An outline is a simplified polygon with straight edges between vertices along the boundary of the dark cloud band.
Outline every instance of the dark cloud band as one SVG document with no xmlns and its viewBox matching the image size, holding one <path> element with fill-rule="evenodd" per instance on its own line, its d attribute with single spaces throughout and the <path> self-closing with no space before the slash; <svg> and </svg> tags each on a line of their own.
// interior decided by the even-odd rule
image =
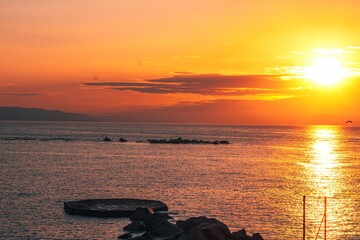
<svg viewBox="0 0 360 240">
<path fill-rule="evenodd" d="M 170 94 L 181 93 L 205 95 L 233 96 L 244 95 L 270 94 L 293 91 L 293 92 L 304 89 L 307 85 L 306 83 L 298 80 L 283 80 L 281 75 L 231 75 L 233 76 L 214 74 L 199 74 L 197 75 L 177 75 L 167 78 L 154 79 L 141 82 L 87 82 L 82 84 L 86 86 L 101 87 L 123 91 L 132 91 L 151 94 Z"/>
</svg>

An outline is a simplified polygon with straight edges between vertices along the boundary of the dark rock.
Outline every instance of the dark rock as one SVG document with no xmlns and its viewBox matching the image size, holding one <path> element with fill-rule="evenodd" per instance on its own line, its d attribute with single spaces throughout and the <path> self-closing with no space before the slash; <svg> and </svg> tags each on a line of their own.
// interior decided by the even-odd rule
<svg viewBox="0 0 360 240">
<path fill-rule="evenodd" d="M 106 137 L 102 140 L 106 142 L 111 142 L 112 140 L 110 138 Z"/>
<path fill-rule="evenodd" d="M 168 240 L 178 240 L 179 236 L 174 236 L 172 237 L 164 237 L 166 238 L 162 237 L 157 237 L 154 239 Z"/>
<path fill-rule="evenodd" d="M 153 240 L 153 239 L 149 233 L 147 232 L 144 233 L 139 236 L 134 237 L 129 240 Z"/>
<path fill-rule="evenodd" d="M 146 232 L 141 235 L 140 236 L 141 240 L 153 240 L 153 239 L 149 233 L 147 232 Z"/>
<path fill-rule="evenodd" d="M 213 141 L 208 141 L 200 140 L 192 139 L 194 140 L 187 139 L 183 139 L 180 137 L 176 139 L 168 139 L 170 140 L 163 139 L 159 140 L 153 139 L 148 139 L 148 142 L 154 144 L 229 144 L 229 142 L 227 141 L 217 141 L 219 140 Z"/>
<path fill-rule="evenodd" d="M 183 231 L 181 228 L 174 224 L 169 222 L 170 221 L 163 221 L 156 225 L 152 228 L 150 229 L 150 233 L 155 235 L 158 236 L 168 238 L 175 238 L 181 235 L 182 235 Z"/>
<path fill-rule="evenodd" d="M 185 220 L 178 220 L 177 222 L 176 220 L 176 225 L 182 229 L 184 232 L 185 227 L 186 229 L 186 224 L 187 224 Z"/>
<path fill-rule="evenodd" d="M 133 222 L 127 225 L 123 228 L 124 231 L 135 232 L 140 232 L 145 231 L 145 227 L 144 224 L 138 221 L 134 221 L 136 222 Z"/>
<path fill-rule="evenodd" d="M 130 233 L 126 233 L 124 234 L 119 236 L 118 239 L 128 239 L 132 238 L 132 235 Z"/>
<path fill-rule="evenodd" d="M 184 221 L 177 221 L 176 225 L 177 225 L 181 228 L 182 228 L 185 233 L 188 234 L 191 229 L 191 228 L 195 227 L 200 224 L 204 222 L 208 222 L 210 220 L 206 217 L 202 216 L 198 217 L 192 217 Z"/>
<path fill-rule="evenodd" d="M 209 219 L 209 221 L 208 222 L 204 222 L 190 229 L 188 236 L 188 240 L 220 240 L 231 239 L 231 235 L 230 231 L 227 226 L 223 223 L 215 219 Z"/>
<path fill-rule="evenodd" d="M 144 224 L 147 230 L 149 230 L 156 226 L 157 225 L 165 221 L 168 221 L 168 219 L 166 215 L 155 213 L 156 214 L 147 215 L 144 219 Z"/>
<path fill-rule="evenodd" d="M 119 140 L 119 142 L 127 142 L 127 140 L 121 137 Z"/>
<path fill-rule="evenodd" d="M 148 208 L 139 208 L 131 215 L 130 216 L 130 220 L 133 221 L 143 221 L 146 216 L 149 215 L 150 215 L 154 213 L 152 209 Z"/>
<path fill-rule="evenodd" d="M 231 233 L 232 239 L 235 240 L 244 240 L 248 239 L 248 237 L 246 233 L 246 230 L 244 229 L 242 229 L 236 232 Z"/>
<path fill-rule="evenodd" d="M 262 236 L 258 233 L 256 233 L 252 235 L 252 240 L 264 240 Z"/>
<path fill-rule="evenodd" d="M 188 235 L 184 233 L 185 234 L 183 234 L 176 240 L 188 240 Z"/>
<path fill-rule="evenodd" d="M 169 219 L 175 219 L 167 213 L 165 212 L 156 212 L 154 213 L 155 217 Z"/>
</svg>

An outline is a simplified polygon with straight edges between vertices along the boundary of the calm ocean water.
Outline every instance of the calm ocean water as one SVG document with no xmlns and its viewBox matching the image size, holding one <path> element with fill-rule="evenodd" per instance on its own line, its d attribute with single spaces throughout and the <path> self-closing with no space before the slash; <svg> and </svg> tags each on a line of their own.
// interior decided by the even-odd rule
<svg viewBox="0 0 360 240">
<path fill-rule="evenodd" d="M 307 239 L 315 239 L 324 211 L 323 196 L 327 196 L 327 239 L 360 239 L 360 128 L 327 126 L 290 127 L 286 126 L 227 126 L 103 123 L 59 122 L 0 122 L 0 239 L 114 239 L 121 234 L 121 228 L 129 222 L 125 219 L 100 219 L 66 215 L 63 210 L 63 201 L 93 198 L 144 198 L 160 200 L 167 203 L 175 219 L 185 219 L 192 216 L 204 215 L 217 218 L 225 223 L 233 230 L 244 228 L 250 233 L 259 232 L 267 239 L 302 239 L 302 196 L 307 195 Z M 232 143 L 228 145 L 153 145 L 146 142 L 136 143 L 150 138 L 165 139 L 178 137 L 207 140 L 227 140 Z M 122 136 L 131 142 L 125 143 L 101 141 L 106 136 L 117 140 Z M 322 228 L 318 239 L 323 239 Z"/>
</svg>

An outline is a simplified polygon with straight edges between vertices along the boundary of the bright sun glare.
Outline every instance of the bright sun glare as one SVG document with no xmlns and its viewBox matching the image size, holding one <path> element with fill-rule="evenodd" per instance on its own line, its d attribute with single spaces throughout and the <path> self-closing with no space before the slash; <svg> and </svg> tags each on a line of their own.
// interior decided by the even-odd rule
<svg viewBox="0 0 360 240">
<path fill-rule="evenodd" d="M 340 81 L 345 77 L 345 70 L 342 66 L 340 62 L 336 59 L 332 57 L 327 56 L 323 56 L 316 59 L 315 63 L 312 66 L 306 67 L 304 71 L 305 77 L 313 81 L 322 85 L 334 85 Z"/>
</svg>

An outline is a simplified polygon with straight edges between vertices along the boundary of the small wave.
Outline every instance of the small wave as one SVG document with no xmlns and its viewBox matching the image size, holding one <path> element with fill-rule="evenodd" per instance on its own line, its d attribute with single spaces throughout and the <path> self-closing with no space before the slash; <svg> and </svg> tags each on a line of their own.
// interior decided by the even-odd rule
<svg viewBox="0 0 360 240">
<path fill-rule="evenodd" d="M 17 194 L 17 196 L 22 197 L 26 197 L 35 196 L 36 194 L 35 193 L 21 192 Z"/>
<path fill-rule="evenodd" d="M 64 138 L 58 137 L 60 138 L 40 138 L 41 141 L 74 141 L 74 139 L 68 138 Z"/>
<path fill-rule="evenodd" d="M 28 137 L 2 137 L 4 138 L 0 138 L 0 140 L 9 141 L 73 141 L 76 139 L 68 138 L 57 137 L 55 138 L 46 138 Z"/>
<path fill-rule="evenodd" d="M 1 140 L 12 141 L 20 140 L 33 141 L 38 139 L 34 137 L 5 137 L 7 138 L 4 138 Z"/>
</svg>

